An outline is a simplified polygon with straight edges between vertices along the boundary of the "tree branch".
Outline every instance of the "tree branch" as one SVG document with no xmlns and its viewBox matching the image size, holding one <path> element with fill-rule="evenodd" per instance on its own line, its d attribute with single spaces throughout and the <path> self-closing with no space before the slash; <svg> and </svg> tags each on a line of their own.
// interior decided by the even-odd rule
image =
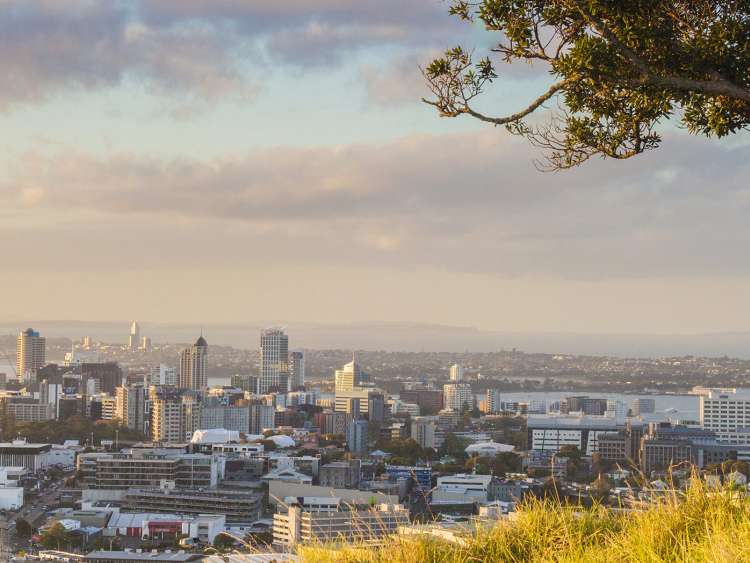
<svg viewBox="0 0 750 563">
<path fill-rule="evenodd" d="M 471 108 L 468 103 L 464 103 L 461 107 L 454 109 L 450 109 L 441 106 L 440 102 L 433 101 L 422 98 L 422 101 L 437 108 L 442 116 L 447 117 L 455 117 L 461 115 L 469 115 L 482 121 L 496 125 L 504 125 L 518 121 L 532 113 L 562 89 L 572 82 L 578 79 L 578 77 L 571 77 L 564 80 L 557 82 L 550 86 L 548 90 L 541 95 L 525 108 L 511 115 L 502 117 L 492 117 L 479 112 Z"/>
<path fill-rule="evenodd" d="M 699 80 L 673 75 L 659 76 L 652 71 L 647 61 L 641 57 L 632 49 L 620 40 L 604 21 L 596 17 L 586 8 L 575 2 L 577 9 L 601 36 L 620 51 L 625 58 L 638 69 L 641 75 L 641 83 L 667 88 L 686 91 L 700 92 L 706 94 L 724 96 L 750 102 L 750 89 L 738 85 L 720 76 L 717 72 L 713 71 L 714 80 Z"/>
</svg>

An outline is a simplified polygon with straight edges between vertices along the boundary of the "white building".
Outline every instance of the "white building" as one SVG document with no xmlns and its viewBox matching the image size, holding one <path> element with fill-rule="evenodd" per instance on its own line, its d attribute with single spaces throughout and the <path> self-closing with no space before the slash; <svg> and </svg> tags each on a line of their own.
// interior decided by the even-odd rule
<svg viewBox="0 0 750 563">
<path fill-rule="evenodd" d="M 487 414 L 497 414 L 503 411 L 501 404 L 501 397 L 500 390 L 496 388 L 488 388 L 486 392 L 486 410 Z"/>
<path fill-rule="evenodd" d="M 600 416 L 581 416 L 550 415 L 546 416 L 529 416 L 527 420 L 529 450 L 543 450 L 557 452 L 564 446 L 575 446 L 585 455 L 590 455 L 598 451 L 598 435 L 615 432 L 624 428 L 624 424 L 618 424 L 617 419 Z"/>
<path fill-rule="evenodd" d="M 177 386 L 177 371 L 176 367 L 171 367 L 164 364 L 160 364 L 151 368 L 149 375 L 149 385 L 160 385 Z"/>
<path fill-rule="evenodd" d="M 436 435 L 437 424 L 436 417 L 415 417 L 411 423 L 411 438 L 417 442 L 422 448 L 436 448 Z"/>
<path fill-rule="evenodd" d="M 750 444 L 750 389 L 708 389 L 705 393 L 701 394 L 699 412 L 701 426 L 705 429 L 715 432 L 719 441 L 732 444 Z"/>
<path fill-rule="evenodd" d="M 24 494 L 24 488 L 18 486 L 18 475 L 23 473 L 24 469 L 19 467 L 0 467 L 0 509 L 5 510 L 17 510 L 23 506 Z M 10 478 L 9 473 L 13 472 L 13 478 Z"/>
<path fill-rule="evenodd" d="M 439 477 L 437 481 L 437 487 L 433 490 L 432 497 L 432 501 L 475 501 L 481 503 L 489 501 L 490 487 L 493 477 L 490 475 L 481 475 L 455 474 L 457 475 Z"/>
<path fill-rule="evenodd" d="M 397 533 L 398 527 L 409 524 L 409 510 L 399 505 L 390 505 L 380 504 L 372 510 L 343 510 L 333 511 L 326 507 L 322 509 L 306 509 L 299 506 L 290 506 L 286 512 L 275 514 L 273 532 L 274 544 L 287 547 L 302 543 L 325 543 L 337 541 L 344 542 L 356 541 L 372 544 L 389 535 Z"/>
<path fill-rule="evenodd" d="M 474 396 L 472 392 L 471 385 L 466 383 L 452 383 L 443 386 L 443 404 L 445 409 L 452 409 L 461 413 L 466 406 L 471 410 L 474 406 Z"/>
</svg>

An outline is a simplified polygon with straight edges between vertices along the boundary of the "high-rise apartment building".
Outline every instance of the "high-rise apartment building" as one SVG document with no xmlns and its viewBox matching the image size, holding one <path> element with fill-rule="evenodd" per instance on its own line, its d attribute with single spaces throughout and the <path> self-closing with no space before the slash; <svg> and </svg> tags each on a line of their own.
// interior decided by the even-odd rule
<svg viewBox="0 0 750 563">
<path fill-rule="evenodd" d="M 304 389 L 305 379 L 305 359 L 304 352 L 300 351 L 292 351 L 289 356 L 290 388 L 292 390 L 297 390 Z"/>
<path fill-rule="evenodd" d="M 178 384 L 179 388 L 200 390 L 208 387 L 207 378 L 207 363 L 208 349 L 206 340 L 201 335 L 194 345 L 183 350 L 180 355 L 180 366 Z"/>
<path fill-rule="evenodd" d="M 497 414 L 502 412 L 501 400 L 501 396 L 500 389 L 494 388 L 488 388 L 486 392 L 486 412 L 489 414 Z"/>
<path fill-rule="evenodd" d="M 150 427 L 152 441 L 157 442 L 183 442 L 190 439 L 195 431 L 200 429 L 201 417 L 201 404 L 194 394 L 173 388 L 160 388 L 152 386 L 149 390 L 151 421 Z"/>
<path fill-rule="evenodd" d="M 411 435 L 411 438 L 417 442 L 422 448 L 435 448 L 436 446 L 435 434 L 437 427 L 436 419 L 433 417 L 421 417 L 412 418 L 410 431 Z"/>
<path fill-rule="evenodd" d="M 263 394 L 275 391 L 285 392 L 289 390 L 289 360 L 288 337 L 281 328 L 270 328 L 262 331 L 260 338 L 260 372 L 258 393 Z"/>
<path fill-rule="evenodd" d="M 139 348 L 140 340 L 140 328 L 138 323 L 134 320 L 131 324 L 128 342 L 128 347 L 131 351 L 135 351 Z"/>
<path fill-rule="evenodd" d="M 121 421 L 121 423 L 131 429 L 143 432 L 146 427 L 145 412 L 146 391 L 143 387 L 137 386 L 121 386 L 116 389 L 116 396 L 115 417 Z"/>
<path fill-rule="evenodd" d="M 17 365 L 16 369 L 18 378 L 22 379 L 28 376 L 35 376 L 37 371 L 44 366 L 46 359 L 46 339 L 30 327 L 20 333 L 17 340 Z"/>
<path fill-rule="evenodd" d="M 175 367 L 168 366 L 164 364 L 160 364 L 151 368 L 148 381 L 149 385 L 159 385 L 176 386 L 178 381 L 177 370 Z"/>
<path fill-rule="evenodd" d="M 463 376 L 464 368 L 459 364 L 453 364 L 450 369 L 450 381 L 456 383 L 463 381 Z"/>
<path fill-rule="evenodd" d="M 452 409 L 459 412 L 465 408 L 472 409 L 474 406 L 474 398 L 470 384 L 466 383 L 452 383 L 443 386 L 444 407 L 448 409 Z"/>
</svg>

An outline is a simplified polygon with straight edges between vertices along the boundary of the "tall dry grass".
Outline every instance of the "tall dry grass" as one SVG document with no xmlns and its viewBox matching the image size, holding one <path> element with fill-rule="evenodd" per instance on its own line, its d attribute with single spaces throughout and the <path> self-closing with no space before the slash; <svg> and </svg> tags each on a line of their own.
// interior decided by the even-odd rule
<svg viewBox="0 0 750 563">
<path fill-rule="evenodd" d="M 602 506 L 586 509 L 564 506 L 552 500 L 529 500 L 520 507 L 516 520 L 502 522 L 467 535 L 465 541 L 457 543 L 426 536 L 394 536 L 378 547 L 358 545 L 320 545 L 300 547 L 298 551 L 302 561 L 314 563 L 333 562 L 403 563 L 550 562 L 570 563 L 593 562 L 750 562 L 750 499 L 746 493 L 729 487 L 713 491 L 700 480 L 694 479 L 686 490 L 667 494 L 640 510 L 614 511 Z"/>
</svg>

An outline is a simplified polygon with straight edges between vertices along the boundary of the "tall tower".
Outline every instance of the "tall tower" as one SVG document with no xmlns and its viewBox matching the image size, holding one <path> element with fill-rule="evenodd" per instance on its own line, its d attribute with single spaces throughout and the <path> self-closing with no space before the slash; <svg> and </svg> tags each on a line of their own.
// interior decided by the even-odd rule
<svg viewBox="0 0 750 563">
<path fill-rule="evenodd" d="M 289 354 L 290 389 L 300 389 L 304 388 L 305 380 L 305 359 L 304 352 L 300 351 L 294 351 Z"/>
<path fill-rule="evenodd" d="M 261 331 L 260 344 L 260 375 L 258 391 L 261 395 L 273 391 L 285 392 L 289 390 L 289 364 L 288 337 L 281 328 L 271 328 Z"/>
<path fill-rule="evenodd" d="M 17 340 L 17 364 L 16 368 L 17 376 L 20 380 L 28 374 L 35 374 L 37 370 L 44 366 L 46 357 L 46 339 L 40 336 L 39 332 L 33 330 L 31 327 L 20 333 Z"/>
<path fill-rule="evenodd" d="M 338 392 L 352 391 L 356 387 L 360 385 L 361 375 L 360 365 L 353 358 L 350 363 L 344 365 L 342 369 L 335 371 L 335 391 Z"/>
<path fill-rule="evenodd" d="M 450 369 L 450 381 L 456 383 L 460 383 L 463 379 L 463 367 L 459 364 L 453 364 Z"/>
<path fill-rule="evenodd" d="M 128 346 L 130 350 L 134 351 L 138 349 L 140 344 L 140 328 L 138 323 L 134 320 L 131 324 L 129 337 Z"/>
<path fill-rule="evenodd" d="M 208 349 L 206 340 L 201 335 L 194 345 L 183 350 L 180 355 L 180 368 L 178 382 L 178 387 L 185 389 L 194 389 L 198 390 L 207 388 L 207 361 Z"/>
</svg>

